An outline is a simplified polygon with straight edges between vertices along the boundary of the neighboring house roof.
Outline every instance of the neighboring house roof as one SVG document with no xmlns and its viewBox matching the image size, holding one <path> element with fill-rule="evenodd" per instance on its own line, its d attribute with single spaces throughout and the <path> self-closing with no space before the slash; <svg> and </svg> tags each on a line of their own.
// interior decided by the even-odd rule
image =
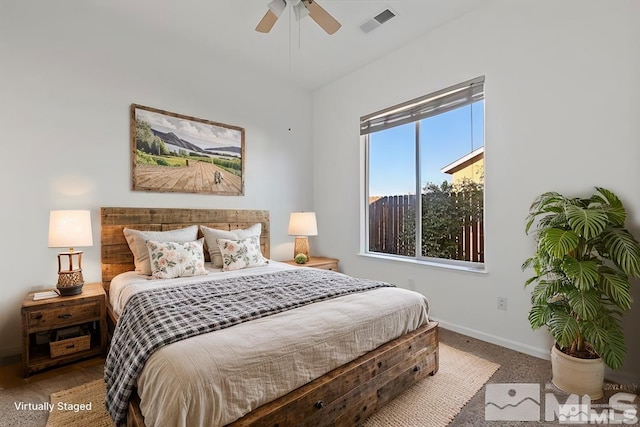
<svg viewBox="0 0 640 427">
<path fill-rule="evenodd" d="M 381 196 L 370 196 L 369 199 L 369 204 L 370 204 L 378 200 L 379 199 L 383 197 Z"/>
<path fill-rule="evenodd" d="M 442 168 L 441 171 L 443 173 L 452 174 L 461 170 L 467 167 L 476 162 L 484 157 L 484 146 L 477 149 L 457 160 Z"/>
</svg>

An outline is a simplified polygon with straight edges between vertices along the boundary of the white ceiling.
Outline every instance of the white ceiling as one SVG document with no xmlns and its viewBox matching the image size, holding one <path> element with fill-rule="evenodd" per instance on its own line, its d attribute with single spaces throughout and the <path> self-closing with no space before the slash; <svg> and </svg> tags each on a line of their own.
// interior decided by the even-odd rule
<svg viewBox="0 0 640 427">
<path fill-rule="evenodd" d="M 105 2 L 100 5 L 128 20 L 139 20 L 140 25 L 153 25 L 154 31 L 160 29 L 183 41 L 213 54 L 221 55 L 262 72 L 277 76 L 299 86 L 312 90 L 320 87 L 390 52 L 421 35 L 480 6 L 482 0 L 317 0 L 318 4 L 335 17 L 343 26 L 333 35 L 327 35 L 309 16 L 298 22 L 288 6 L 269 34 L 258 33 L 254 29 L 267 10 L 267 0 L 131 0 Z M 361 31 L 360 26 L 388 7 L 398 15 L 368 34 Z"/>
</svg>

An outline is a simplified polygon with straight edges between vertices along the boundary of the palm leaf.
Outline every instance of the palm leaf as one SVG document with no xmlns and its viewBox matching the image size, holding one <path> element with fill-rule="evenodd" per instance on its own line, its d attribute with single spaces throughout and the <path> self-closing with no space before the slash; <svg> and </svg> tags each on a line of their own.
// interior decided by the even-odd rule
<svg viewBox="0 0 640 427">
<path fill-rule="evenodd" d="M 542 304 L 546 303 L 553 297 L 560 292 L 562 285 L 561 280 L 557 279 L 555 280 L 541 280 L 537 283 L 532 292 L 531 296 L 531 300 L 533 304 Z"/>
<path fill-rule="evenodd" d="M 561 259 L 576 248 L 579 243 L 579 237 L 573 230 L 564 230 L 556 228 L 550 228 L 541 235 L 541 244 L 556 258 Z"/>
<path fill-rule="evenodd" d="M 595 194 L 593 198 L 604 204 L 608 204 L 607 214 L 611 223 L 623 227 L 626 220 L 626 211 L 620 199 L 612 192 L 606 189 L 599 187 L 595 187 L 599 194 Z"/>
<path fill-rule="evenodd" d="M 594 347 L 602 358 L 606 365 L 613 369 L 620 369 L 623 365 L 626 354 L 626 346 L 624 342 L 624 336 L 620 327 L 618 325 L 617 327 L 609 328 L 607 332 L 607 340 L 601 348 Z"/>
<path fill-rule="evenodd" d="M 604 210 L 595 210 L 592 208 L 586 208 L 574 205 L 567 205 L 565 210 L 567 219 L 567 221 L 572 229 L 579 235 L 588 240 L 601 234 L 607 226 L 608 222 L 608 216 Z"/>
<path fill-rule="evenodd" d="M 579 261 L 572 257 L 566 257 L 566 258 L 562 265 L 563 270 L 567 276 L 579 290 L 586 291 L 595 286 L 599 279 L 598 264 L 594 261 L 589 260 L 583 261 Z"/>
<path fill-rule="evenodd" d="M 564 197 L 556 192 L 547 192 L 538 196 L 530 206 L 529 211 L 530 213 L 527 217 L 525 232 L 528 234 L 530 227 L 538 216 L 545 213 L 560 213 L 563 211 Z"/>
<path fill-rule="evenodd" d="M 551 215 L 547 215 L 540 219 L 538 226 L 538 229 L 541 230 L 551 228 L 560 228 L 564 229 L 566 224 L 566 217 L 564 213 L 564 207 L 562 212 L 555 214 Z"/>
<path fill-rule="evenodd" d="M 531 257 L 524 261 L 521 267 L 522 270 L 524 271 L 530 268 L 534 268 L 535 269 L 538 262 L 538 257 Z"/>
<path fill-rule="evenodd" d="M 601 304 L 598 293 L 594 290 L 585 291 L 581 291 L 576 288 L 573 288 L 568 291 L 566 295 L 572 310 L 581 320 L 588 321 L 595 319 L 598 317 L 600 310 Z"/>
<path fill-rule="evenodd" d="M 625 311 L 631 309 L 632 300 L 630 283 L 627 277 L 617 274 L 611 269 L 606 269 L 612 271 L 610 272 L 600 271 L 601 281 L 601 287 L 602 291 L 616 306 Z"/>
<path fill-rule="evenodd" d="M 550 309 L 545 303 L 541 305 L 533 305 L 530 310 L 528 318 L 532 329 L 534 330 L 539 328 L 547 324 L 551 317 L 552 313 Z"/>
<path fill-rule="evenodd" d="M 619 228 L 608 228 L 603 237 L 603 243 L 611 257 L 611 260 L 625 273 L 634 277 L 640 277 L 640 245 L 636 239 L 625 229 Z"/>
<path fill-rule="evenodd" d="M 584 336 L 585 340 L 593 345 L 594 349 L 601 348 L 607 345 L 608 339 L 608 330 L 597 322 L 590 321 L 588 322 L 584 322 L 582 329 Z"/>
<path fill-rule="evenodd" d="M 547 323 L 550 331 L 554 339 L 562 348 L 571 346 L 571 345 L 579 335 L 580 331 L 579 325 L 575 318 L 564 312 L 554 312 L 552 316 Z"/>
</svg>

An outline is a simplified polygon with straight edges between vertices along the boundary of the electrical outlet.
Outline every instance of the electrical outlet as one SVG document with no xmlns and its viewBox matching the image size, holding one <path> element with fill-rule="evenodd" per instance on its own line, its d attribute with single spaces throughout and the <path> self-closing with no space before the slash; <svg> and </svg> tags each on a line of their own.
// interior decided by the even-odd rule
<svg viewBox="0 0 640 427">
<path fill-rule="evenodd" d="M 416 287 L 415 286 L 415 280 L 413 278 L 409 278 L 411 279 L 408 279 L 408 289 L 413 290 L 415 291 Z"/>
<path fill-rule="evenodd" d="M 507 298 L 502 297 L 498 297 L 497 302 L 497 307 L 499 310 L 503 310 L 506 311 L 507 309 Z"/>
</svg>

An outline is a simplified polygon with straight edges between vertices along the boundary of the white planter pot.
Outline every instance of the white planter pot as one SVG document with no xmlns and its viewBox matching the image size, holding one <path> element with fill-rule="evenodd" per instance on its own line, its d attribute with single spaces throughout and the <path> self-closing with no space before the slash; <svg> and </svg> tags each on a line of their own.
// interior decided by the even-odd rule
<svg viewBox="0 0 640 427">
<path fill-rule="evenodd" d="M 592 400 L 599 399 L 603 394 L 604 373 L 605 365 L 601 358 L 595 359 L 583 359 L 577 358 L 567 355 L 559 350 L 554 345 L 551 350 L 552 374 L 552 382 L 556 387 L 565 392 L 579 395 L 581 396 L 586 394 L 590 396 Z"/>
</svg>

